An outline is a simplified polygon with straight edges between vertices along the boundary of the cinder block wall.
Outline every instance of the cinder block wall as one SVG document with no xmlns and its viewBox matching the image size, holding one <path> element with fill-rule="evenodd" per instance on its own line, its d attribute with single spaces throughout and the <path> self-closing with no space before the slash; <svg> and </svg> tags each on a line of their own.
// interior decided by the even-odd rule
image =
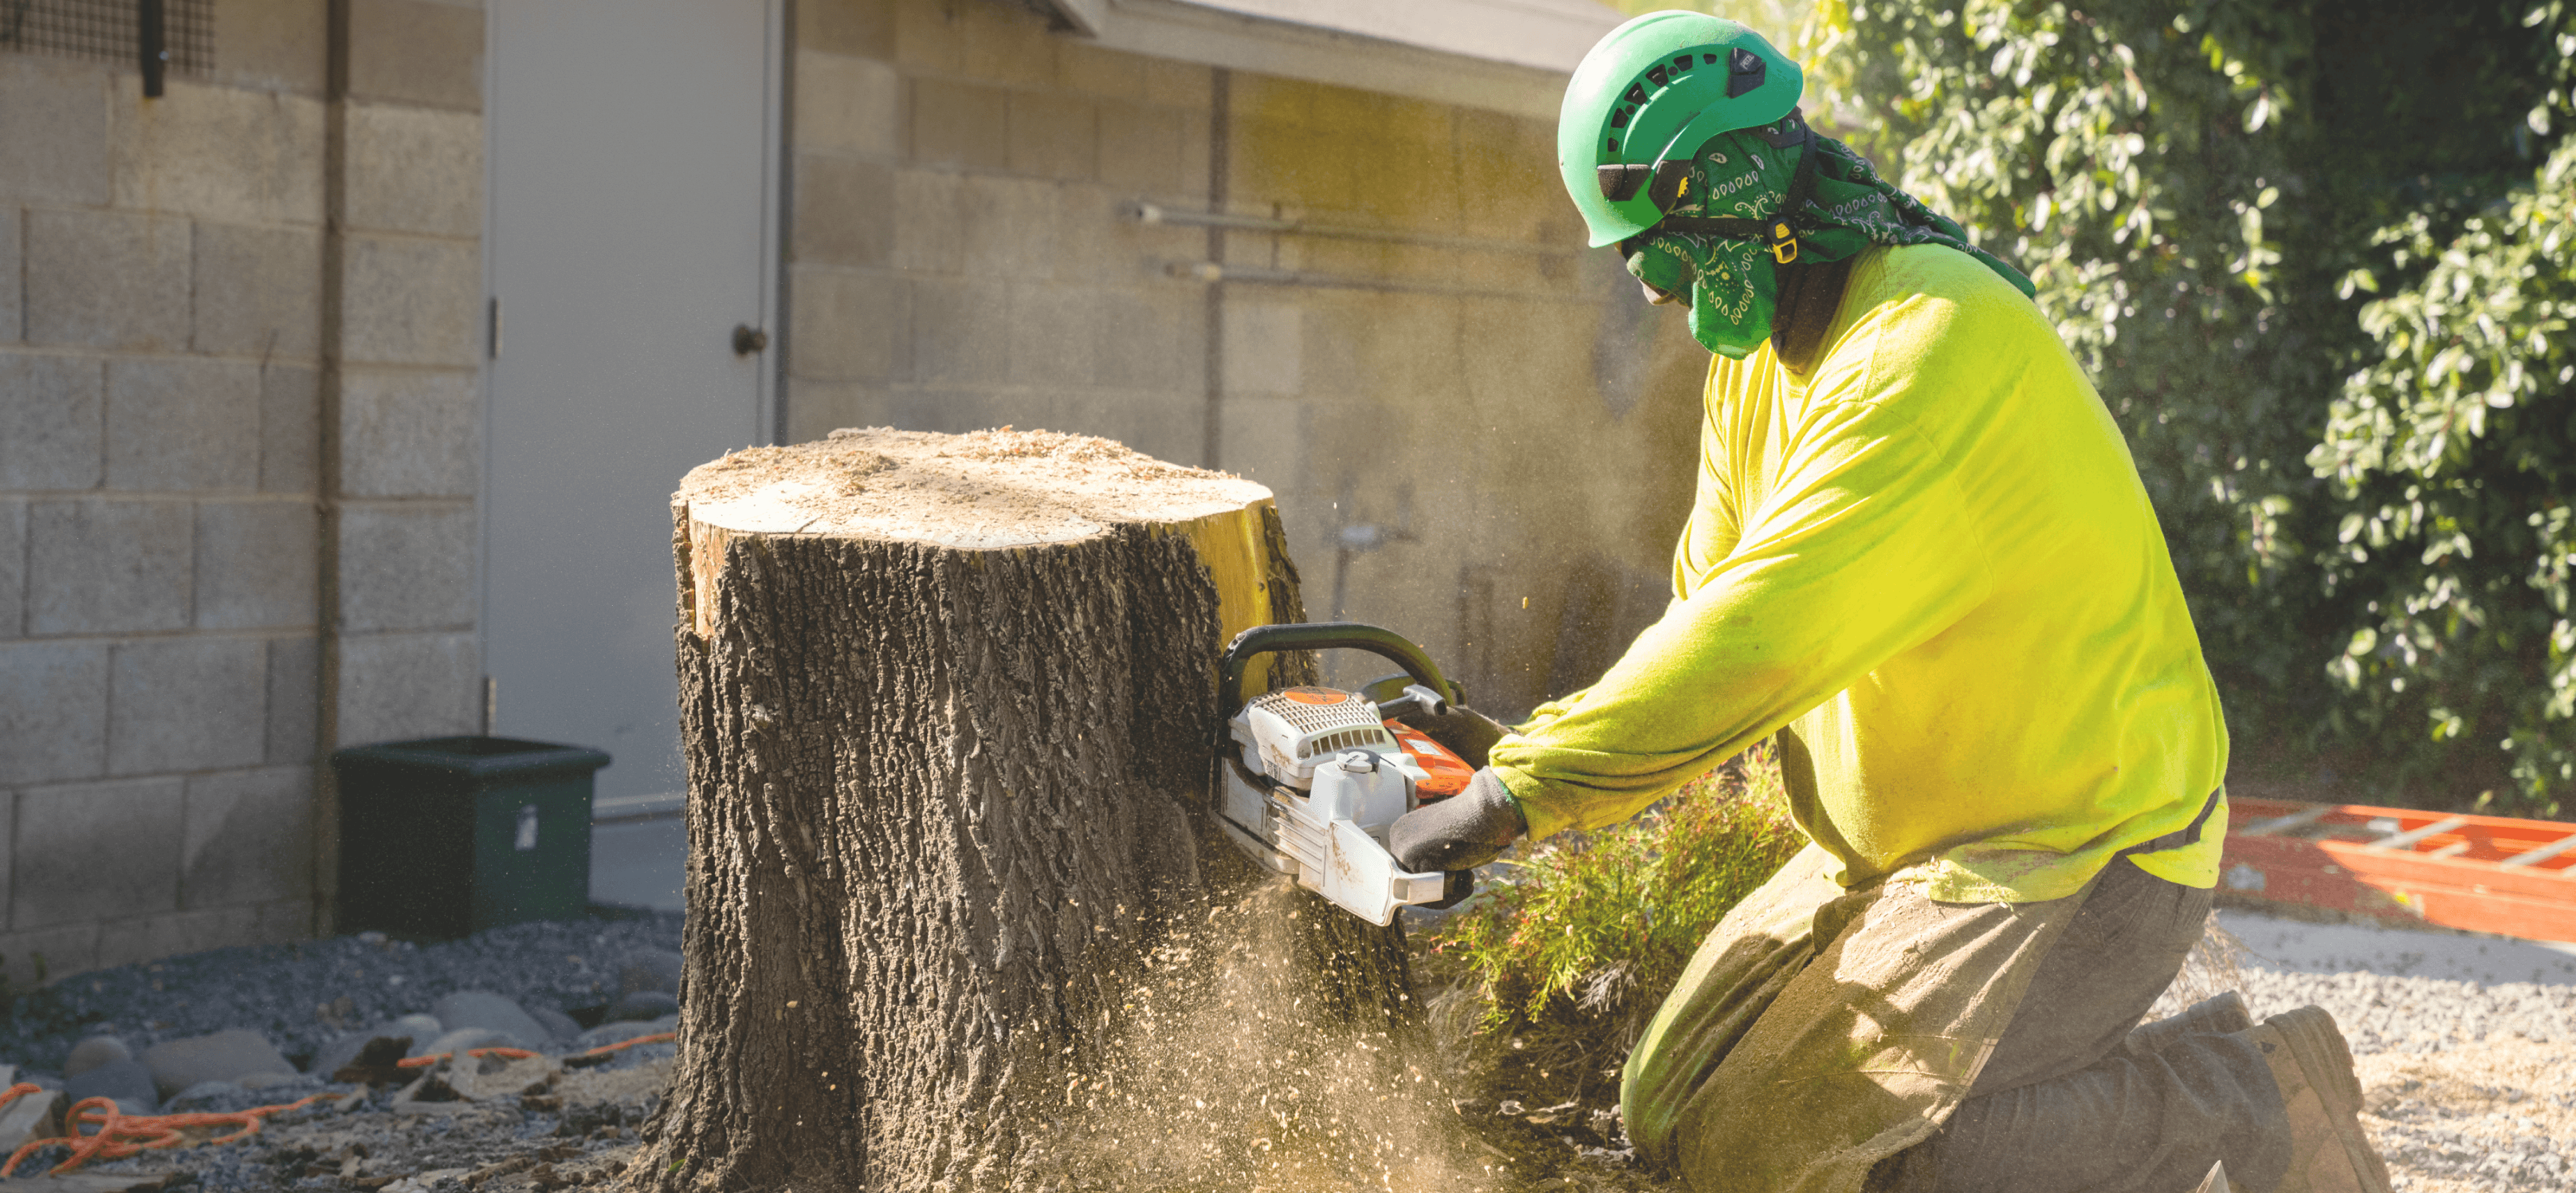
<svg viewBox="0 0 2576 1193">
<path fill-rule="evenodd" d="M 793 0 L 786 427 L 794 440 L 853 424 L 955 430 L 1007 424 L 1103 434 L 1165 459 L 1216 465 L 1258 479 L 1278 492 L 1312 616 L 1378 621 L 1419 638 L 1466 681 L 1477 703 L 1513 712 L 1590 681 L 1668 599 L 1670 545 L 1689 509 L 1704 354 L 1676 315 L 1646 309 L 1608 251 L 1583 253 L 1581 227 L 1556 178 L 1550 121 L 1117 53 L 1054 32 L 1024 6 L 995 0 Z M 1561 252 L 1504 253 L 1139 225 L 1121 211 L 1136 201 L 1524 244 Z M 1165 263 L 1211 260 L 1381 282 L 1378 290 L 1198 282 L 1168 276 Z"/>
<path fill-rule="evenodd" d="M 474 728 L 472 563 L 481 170 L 480 8 L 421 0 L 351 0 L 335 95 L 331 25 L 324 0 L 217 0 L 214 71 L 170 78 L 164 97 L 146 100 L 132 65 L 0 52 L 0 926 L 0 962 L 13 983 L 167 954 L 310 935 L 324 904 L 330 806 L 315 764 L 332 744 Z"/>
</svg>

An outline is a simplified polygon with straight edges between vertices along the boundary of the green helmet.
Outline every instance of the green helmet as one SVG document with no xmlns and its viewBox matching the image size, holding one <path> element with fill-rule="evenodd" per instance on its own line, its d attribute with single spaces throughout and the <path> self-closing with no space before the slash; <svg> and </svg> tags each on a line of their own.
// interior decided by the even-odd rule
<svg viewBox="0 0 2576 1193">
<path fill-rule="evenodd" d="M 1759 35 L 1733 21 L 1692 12 L 1660 11 L 1633 18 L 1606 35 L 1582 60 L 1568 85 L 1559 123 L 1559 165 L 1567 189 L 1586 220 L 1592 247 L 1605 246 L 1639 234 L 1661 220 L 1699 147 L 1715 135 L 1775 122 L 1796 108 L 1804 86 L 1801 69 Z"/>
</svg>

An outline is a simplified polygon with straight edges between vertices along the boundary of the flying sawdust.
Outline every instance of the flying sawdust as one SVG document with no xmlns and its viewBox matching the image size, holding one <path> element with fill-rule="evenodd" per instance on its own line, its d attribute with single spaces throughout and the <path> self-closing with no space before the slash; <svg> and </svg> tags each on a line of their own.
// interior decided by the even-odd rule
<svg viewBox="0 0 2576 1193">
<path fill-rule="evenodd" d="M 1474 1138 L 1439 1078 L 1428 1036 L 1418 1023 L 1355 1023 L 1327 1007 L 1314 981 L 1291 962 L 1296 916 L 1341 914 L 1283 882 L 1262 886 L 1211 908 L 1203 922 L 1175 931 L 1144 960 L 1122 1006 L 1127 1026 L 1093 1057 L 1077 1057 L 1038 1170 L 1062 1174 L 1060 1189 L 1242 1190 L 1248 1193 L 1439 1189 L 1451 1193 L 1499 1189 L 1511 1183 L 1500 1155 Z"/>
</svg>

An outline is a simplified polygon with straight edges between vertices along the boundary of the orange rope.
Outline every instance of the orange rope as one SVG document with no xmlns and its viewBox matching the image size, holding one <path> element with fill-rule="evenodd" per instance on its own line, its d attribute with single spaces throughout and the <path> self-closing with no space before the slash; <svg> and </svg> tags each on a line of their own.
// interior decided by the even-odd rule
<svg viewBox="0 0 2576 1193">
<path fill-rule="evenodd" d="M 87 1098 L 71 1107 L 65 1117 L 66 1136 L 28 1140 L 0 1166 L 0 1179 L 8 1179 L 29 1154 L 46 1146 L 69 1145 L 72 1155 L 47 1173 L 59 1176 L 94 1160 L 114 1160 L 190 1142 L 182 1131 L 228 1125 L 239 1129 L 204 1142 L 214 1144 L 237 1142 L 261 1131 L 266 1116 L 297 1110 L 340 1095 L 324 1091 L 290 1103 L 230 1112 L 208 1112 L 150 1116 L 122 1115 L 111 1097 Z M 647 1043 L 676 1041 L 676 1033 L 655 1033 L 587 1050 L 577 1056 L 603 1055 Z M 514 1060 L 538 1056 L 530 1050 L 498 1047 L 468 1050 L 469 1057 L 496 1056 Z M 21 1082 L 0 1093 L 0 1109 L 23 1095 L 48 1092 L 35 1084 Z M 406 1068 L 424 1067 L 452 1057 L 453 1053 L 403 1059 L 397 1064 Z M 85 1136 L 80 1132 L 94 1113 L 96 1132 Z"/>
<path fill-rule="evenodd" d="M 6 1179 L 29 1154 L 43 1146 L 69 1144 L 72 1156 L 48 1172 L 58 1176 L 93 1160 L 122 1159 L 150 1150 L 172 1147 L 189 1141 L 182 1130 L 229 1125 L 239 1129 L 207 1142 L 230 1143 L 260 1132 L 266 1115 L 299 1109 L 338 1095 L 324 1092 L 291 1103 L 231 1112 L 215 1112 L 154 1116 L 125 1116 L 110 1097 L 92 1097 L 75 1104 L 66 1115 L 66 1137 L 29 1140 L 0 1165 L 0 1179 Z M 0 1095 L 0 1107 L 26 1094 L 46 1092 L 32 1083 L 19 1083 Z M 91 1114 L 97 1115 L 97 1132 L 84 1136 L 80 1132 Z"/>
</svg>

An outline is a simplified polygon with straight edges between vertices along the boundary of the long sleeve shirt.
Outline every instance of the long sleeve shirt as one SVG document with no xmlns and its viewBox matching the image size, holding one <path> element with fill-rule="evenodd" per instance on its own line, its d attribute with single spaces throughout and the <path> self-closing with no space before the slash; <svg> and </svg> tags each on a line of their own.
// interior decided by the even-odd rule
<svg viewBox="0 0 2576 1193">
<path fill-rule="evenodd" d="M 1675 601 L 1595 686 L 1540 710 L 1489 757 L 1537 836 L 1621 820 L 1756 742 L 1778 733 L 1793 817 L 1840 865 L 1836 880 L 1852 887 L 1895 874 L 1949 901 L 2027 901 L 2071 896 L 2119 851 L 2188 826 L 2223 780 L 2228 748 L 2219 703 L 2159 527 L 2119 428 L 2051 326 L 2030 301 L 1974 259 L 1943 246 L 1870 249 L 1856 260 L 1824 347 L 1804 377 L 1786 370 L 1767 346 L 1741 361 L 1712 361 L 1695 509 L 1675 553 Z M 2193 845 L 2131 856 L 2147 872 L 2194 887 L 2215 885 L 2224 802 Z"/>
</svg>

